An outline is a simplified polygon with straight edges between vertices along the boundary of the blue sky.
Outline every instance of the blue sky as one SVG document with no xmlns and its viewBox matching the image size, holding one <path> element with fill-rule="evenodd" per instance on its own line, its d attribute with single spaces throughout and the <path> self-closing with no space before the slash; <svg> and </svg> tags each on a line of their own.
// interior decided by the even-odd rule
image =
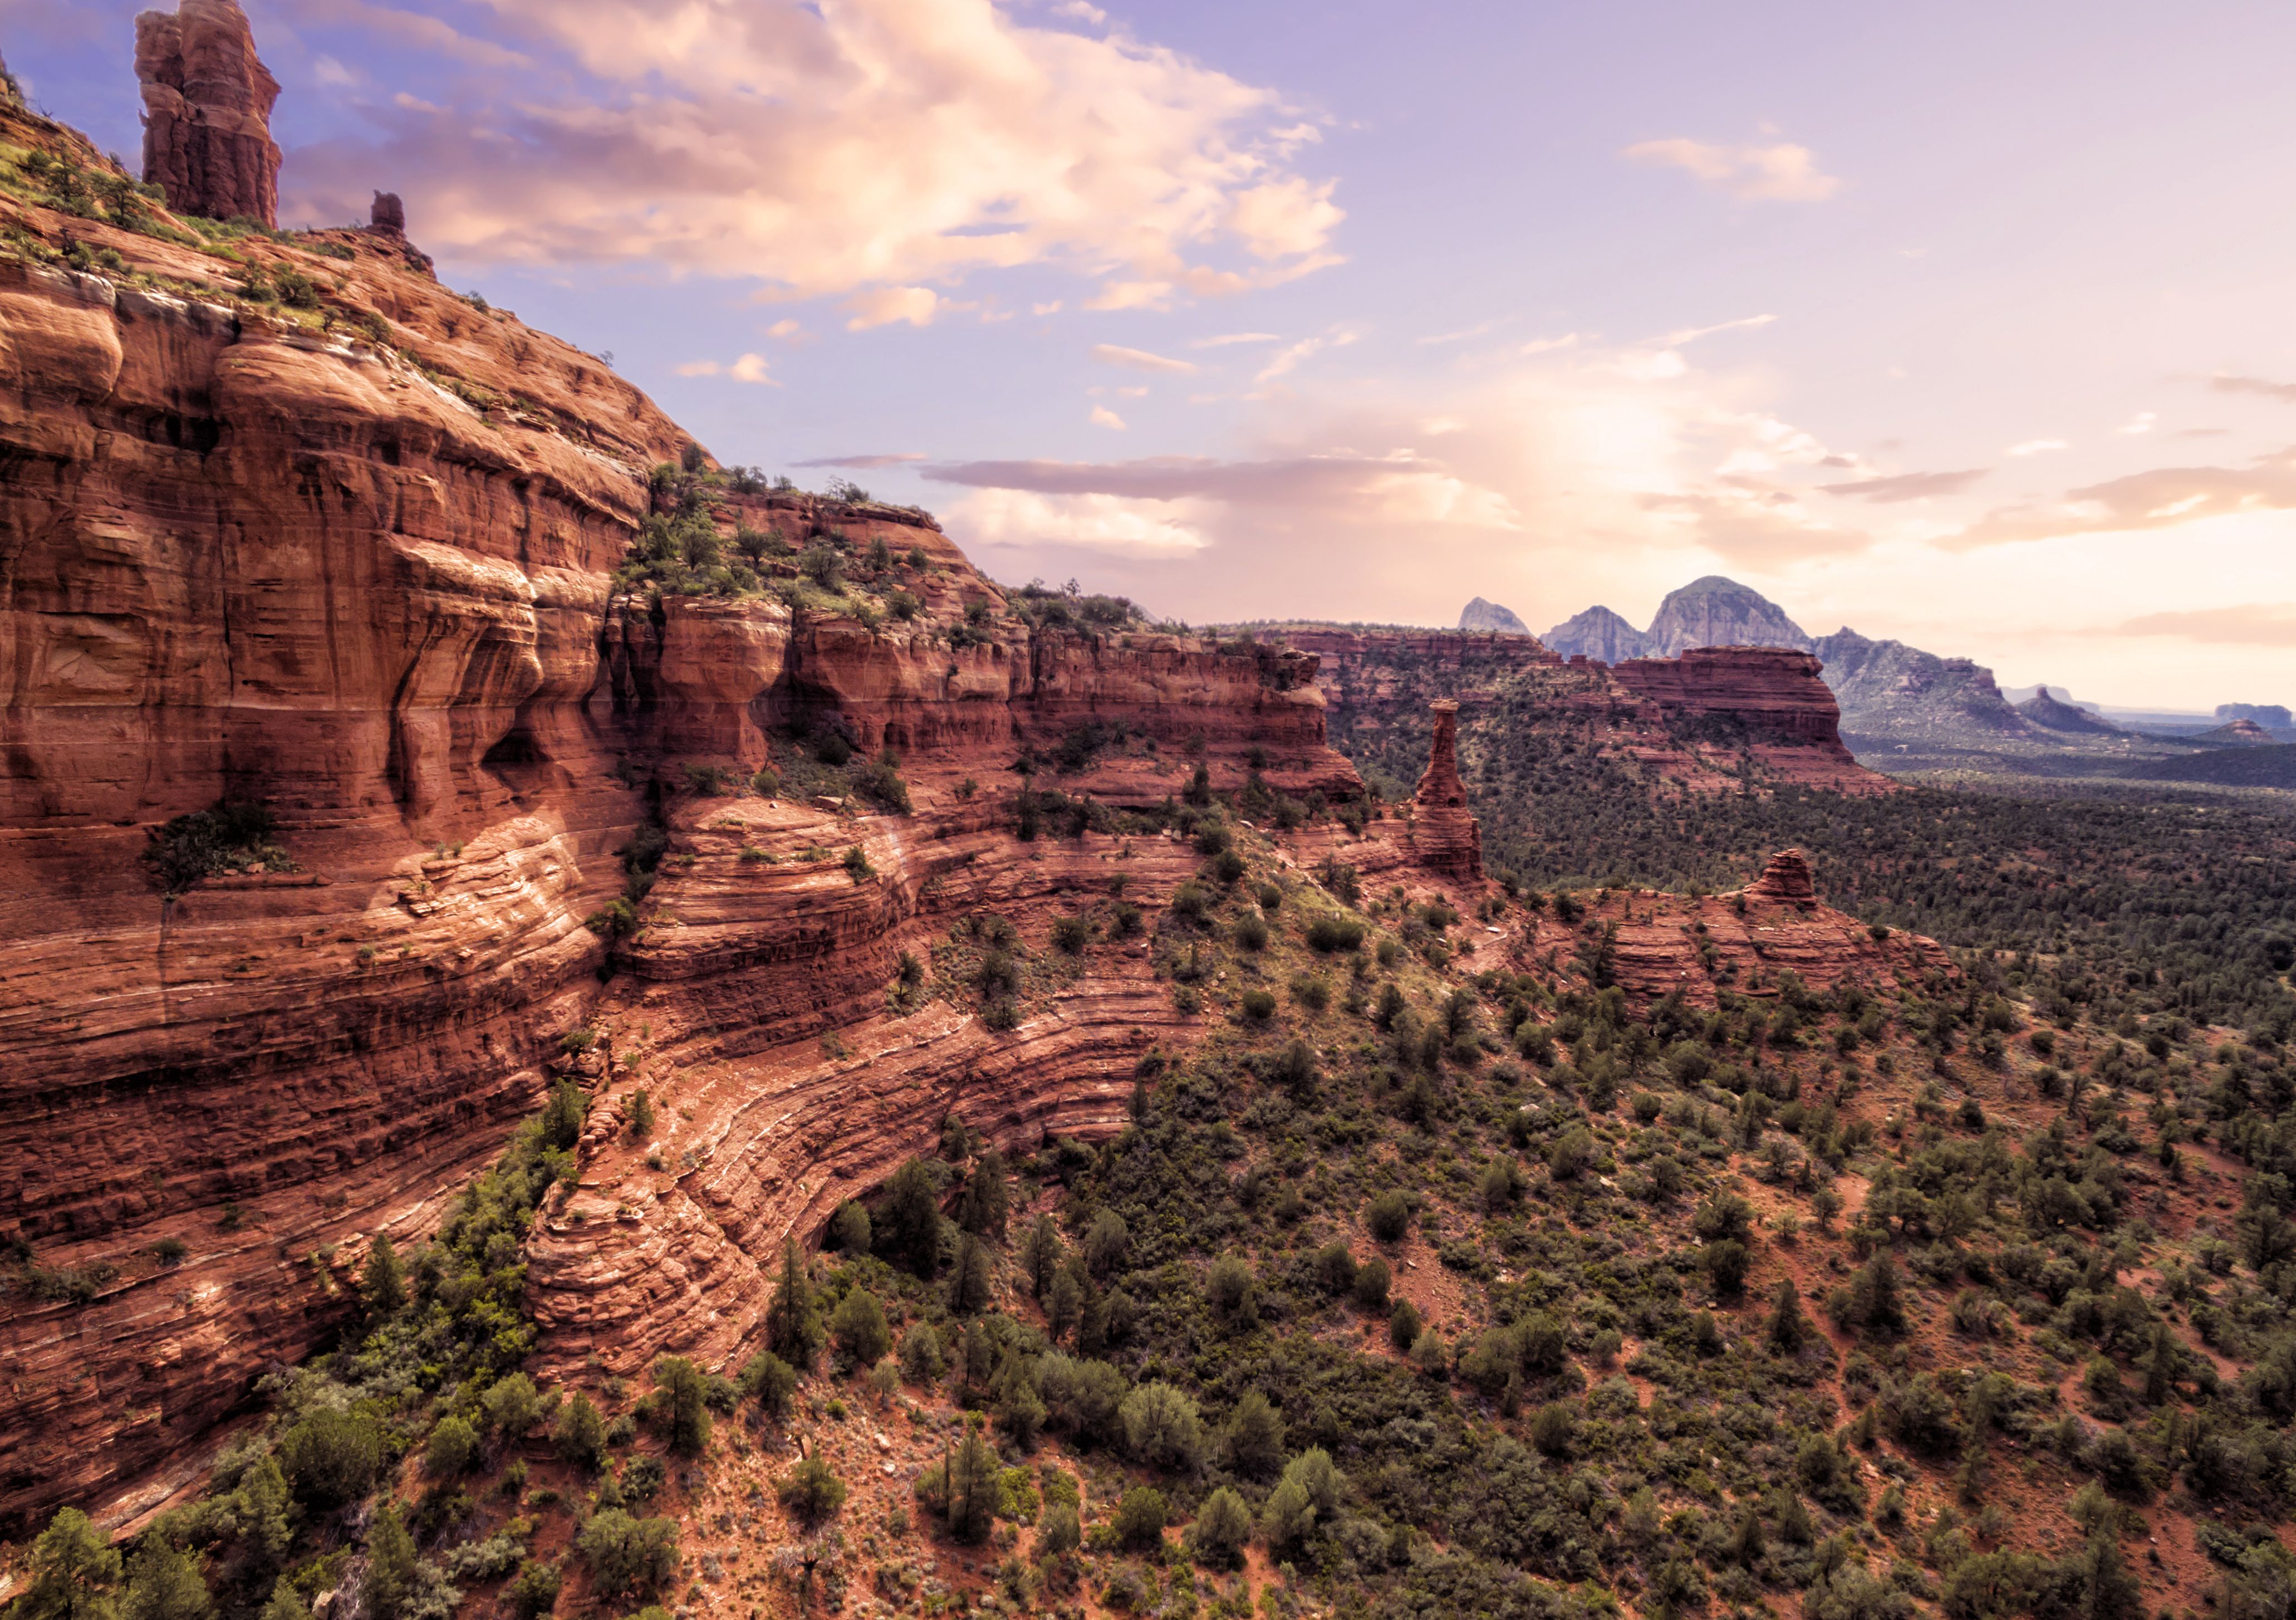
<svg viewBox="0 0 2296 1620">
<path fill-rule="evenodd" d="M 1475 593 L 1510 604 L 1538 629 L 1599 600 L 1642 621 L 1673 585 L 1718 571 L 1764 588 L 1816 633 L 1847 623 L 2112 703 L 2296 701 L 2296 332 L 2284 314 L 2296 244 L 2283 195 L 2296 112 L 2281 83 L 2296 15 L 2278 6 L 1304 4 L 991 6 L 980 1 L 264 0 L 248 10 L 277 77 L 288 223 L 352 218 L 375 185 L 398 190 L 444 278 L 604 351 L 719 456 L 820 483 L 837 472 L 935 511 L 992 574 L 1080 580 L 1194 620 L 1291 614 L 1444 623 Z M 45 108 L 133 154 L 132 4 L 0 0 L 0 50 Z"/>
</svg>

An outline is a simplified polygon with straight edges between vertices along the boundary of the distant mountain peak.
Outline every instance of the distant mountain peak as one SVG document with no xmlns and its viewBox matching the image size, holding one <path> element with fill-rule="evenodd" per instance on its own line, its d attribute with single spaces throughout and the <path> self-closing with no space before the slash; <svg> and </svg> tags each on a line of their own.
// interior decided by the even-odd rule
<svg viewBox="0 0 2296 1620">
<path fill-rule="evenodd" d="M 1462 610 L 1457 627 L 1461 631 L 1528 636 L 1532 634 L 1528 625 L 1510 609 L 1476 596 Z"/>
</svg>

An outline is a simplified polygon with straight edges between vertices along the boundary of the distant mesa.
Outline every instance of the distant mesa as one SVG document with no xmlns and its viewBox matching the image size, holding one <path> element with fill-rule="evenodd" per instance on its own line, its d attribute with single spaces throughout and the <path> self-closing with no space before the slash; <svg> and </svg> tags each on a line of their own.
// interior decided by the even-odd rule
<svg viewBox="0 0 2296 1620">
<path fill-rule="evenodd" d="M 2095 736 L 2123 736 L 2122 731 L 2084 708 L 2075 707 L 2053 696 L 2046 685 L 2038 687 L 2033 697 L 2014 706 L 2018 713 L 2035 725 L 2052 732 Z"/>
<path fill-rule="evenodd" d="M 257 55 L 249 21 L 235 0 L 183 0 L 176 12 L 146 11 L 136 18 L 135 68 L 143 89 L 144 179 L 162 187 L 169 208 L 178 213 L 222 219 L 248 218 L 273 229 L 277 227 L 277 179 L 282 155 L 267 124 L 281 86 Z"/>
<path fill-rule="evenodd" d="M 1462 610 L 1457 627 L 1461 631 L 1528 636 L 1532 633 L 1527 624 L 1510 609 L 1477 596 Z"/>
<path fill-rule="evenodd" d="M 2286 731 L 2296 728 L 2296 719 L 2287 706 L 2234 703 L 2217 705 L 2214 713 L 2218 720 L 2226 722 L 2247 720 L 2268 730 Z"/>
<path fill-rule="evenodd" d="M 2273 744 L 2278 740 L 2253 720 L 2240 717 L 2221 727 L 2198 734 L 2192 741 L 2218 745 L 2243 747 Z"/>
</svg>

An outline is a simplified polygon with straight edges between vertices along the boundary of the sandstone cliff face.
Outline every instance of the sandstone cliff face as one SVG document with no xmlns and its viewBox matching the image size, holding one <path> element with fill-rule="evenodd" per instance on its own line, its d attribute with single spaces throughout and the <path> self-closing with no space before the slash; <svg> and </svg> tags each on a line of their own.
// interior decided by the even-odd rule
<svg viewBox="0 0 2296 1620">
<path fill-rule="evenodd" d="M 1819 662 L 1809 654 L 1779 648 L 1728 646 L 1692 649 L 1673 659 L 1635 659 L 1618 665 L 1612 672 L 1621 687 L 1656 708 L 1668 725 L 1718 722 L 1756 738 L 1804 744 L 1847 765 L 1854 762 L 1839 738 L 1839 706 L 1822 679 Z"/>
<path fill-rule="evenodd" d="M 136 18 L 135 68 L 144 95 L 144 179 L 161 186 L 175 211 L 221 219 L 247 217 L 275 229 L 281 150 L 270 137 L 268 119 L 281 87 L 257 55 L 250 29 L 236 0 L 181 0 L 176 12 L 145 12 Z"/>
<path fill-rule="evenodd" d="M 637 1365 L 660 1344 L 714 1353 L 754 1330 L 758 1262 L 933 1136 L 951 1108 L 1004 1136 L 1114 1129 L 1144 1046 L 1189 1036 L 1141 950 L 1106 943 L 998 1032 L 939 1001 L 891 1014 L 886 993 L 903 949 L 926 958 L 967 912 L 995 909 L 1039 942 L 1054 914 L 1114 893 L 1154 907 L 1195 862 L 1166 839 L 1016 839 L 1017 767 L 1084 728 L 1124 739 L 1047 786 L 1113 803 L 1157 803 L 1185 790 L 1199 760 L 1217 788 L 1353 794 L 1355 772 L 1328 748 L 1313 655 L 1148 634 L 1033 629 L 922 515 L 781 494 L 727 495 L 723 521 L 890 548 L 917 588 L 916 618 L 875 621 L 780 598 L 637 594 L 616 580 L 652 498 L 648 477 L 685 439 L 644 397 L 582 351 L 445 292 L 392 232 L 335 231 L 242 245 L 255 272 L 291 267 L 327 289 L 315 309 L 248 296 L 248 270 L 139 233 L 0 199 L 0 227 L 119 252 L 127 269 L 90 275 L 38 248 L 0 259 L 0 1229 L 29 1247 L 0 1301 L 0 1532 L 18 1532 L 67 1500 L 127 1519 L 162 1496 L 265 1369 L 321 1346 L 343 1319 L 342 1279 L 378 1233 L 416 1238 L 559 1071 L 575 1073 L 603 1105 L 581 1192 L 535 1234 L 532 1276 L 548 1365 Z M 901 752 L 914 813 L 875 815 L 849 794 L 768 800 L 696 793 L 685 766 L 791 764 L 802 738 L 832 722 L 861 748 Z M 161 823 L 226 801 L 266 806 L 296 870 L 222 876 L 165 899 L 142 858 Z M 618 851 L 651 821 L 668 845 L 637 934 L 603 984 L 609 944 L 583 924 L 624 888 Z M 666 1173 L 610 1126 L 638 1082 L 664 1099 Z M 558 1037 L 586 1028 L 602 1041 L 570 1057 Z"/>
</svg>

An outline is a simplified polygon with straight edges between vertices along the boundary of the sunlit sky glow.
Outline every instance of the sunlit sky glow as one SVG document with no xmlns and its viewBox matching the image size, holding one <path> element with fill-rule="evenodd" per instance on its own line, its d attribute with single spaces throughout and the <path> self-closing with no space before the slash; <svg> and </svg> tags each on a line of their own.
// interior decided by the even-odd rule
<svg viewBox="0 0 2296 1620">
<path fill-rule="evenodd" d="M 1716 571 L 1762 588 L 1816 634 L 1847 623 L 2111 703 L 2296 703 L 2296 219 L 2282 203 L 2295 127 L 2296 12 L 2279 5 L 1595 4 L 1560 5 L 1168 0 L 1152 7 L 931 0 L 261 0 L 247 7 L 278 78 L 287 224 L 362 219 L 372 188 L 396 189 L 443 276 L 618 362 L 718 456 L 819 483 L 836 467 L 884 496 L 927 505 L 996 577 L 1078 579 L 1191 620 L 1295 616 L 1447 623 L 1479 593 L 1544 628 L 1597 601 L 1644 623 L 1666 589 Z M 37 104 L 123 153 L 137 148 L 130 2 L 0 0 L 0 47 Z"/>
</svg>

